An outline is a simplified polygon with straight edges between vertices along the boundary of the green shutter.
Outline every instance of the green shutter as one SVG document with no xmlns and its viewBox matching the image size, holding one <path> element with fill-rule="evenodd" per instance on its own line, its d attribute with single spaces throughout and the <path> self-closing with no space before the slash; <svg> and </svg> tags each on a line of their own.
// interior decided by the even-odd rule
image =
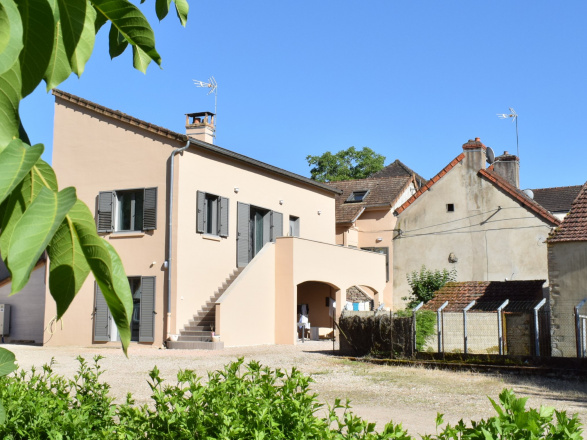
<svg viewBox="0 0 587 440">
<path fill-rule="evenodd" d="M 143 211 L 143 230 L 155 230 L 157 225 L 157 188 L 144 188 Z"/>
<path fill-rule="evenodd" d="M 155 322 L 155 281 L 156 277 L 142 277 L 141 280 L 140 315 L 139 330 L 139 342 L 154 342 Z"/>
<path fill-rule="evenodd" d="M 197 233 L 205 233 L 205 224 L 206 218 L 205 205 L 206 193 L 201 191 L 197 191 L 197 207 L 196 218 L 197 216 L 196 223 L 197 223 L 196 228 Z"/>
<path fill-rule="evenodd" d="M 270 238 L 271 242 L 275 242 L 275 238 L 283 236 L 283 214 L 275 211 L 271 211 L 271 233 Z"/>
<path fill-rule="evenodd" d="M 229 226 L 228 228 L 229 220 L 229 199 L 224 197 L 220 197 L 219 200 L 220 201 L 219 206 L 220 211 L 219 214 L 219 235 L 222 237 L 228 237 L 229 233 Z"/>
<path fill-rule="evenodd" d="M 99 342 L 105 342 L 110 341 L 110 314 L 104 297 L 97 283 L 95 281 L 95 307 L 93 316 L 94 322 L 94 341 Z"/>
<path fill-rule="evenodd" d="M 250 205 L 239 202 L 237 204 L 237 267 L 243 267 L 247 265 L 249 261 L 249 242 L 250 240 L 249 233 Z"/>
<path fill-rule="evenodd" d="M 97 226 L 97 232 L 112 232 L 114 228 L 113 227 L 113 208 L 114 210 L 113 202 L 115 194 L 113 191 L 109 191 L 105 192 L 100 192 L 98 198 Z"/>
</svg>

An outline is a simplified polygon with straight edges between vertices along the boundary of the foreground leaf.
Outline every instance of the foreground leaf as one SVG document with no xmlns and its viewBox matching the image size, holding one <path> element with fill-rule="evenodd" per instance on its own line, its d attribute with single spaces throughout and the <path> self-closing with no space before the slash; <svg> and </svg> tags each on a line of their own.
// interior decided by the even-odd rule
<svg viewBox="0 0 587 440">
<path fill-rule="evenodd" d="M 94 219 L 88 207 L 84 203 L 78 202 L 68 214 L 74 224 L 81 247 L 91 270 L 103 294 L 107 304 L 117 326 L 120 336 L 123 349 L 126 355 L 131 336 L 130 327 L 130 318 L 132 314 L 133 302 L 129 284 L 120 258 L 114 249 L 108 242 L 97 235 Z"/>
<path fill-rule="evenodd" d="M 54 36 L 52 42 L 51 55 L 45 72 L 43 77 L 47 85 L 47 92 L 57 86 L 68 78 L 72 71 L 71 65 L 69 61 L 63 38 L 63 32 L 61 24 L 59 6 L 56 0 L 49 0 L 48 2 L 51 8 L 54 21 L 53 25 L 54 29 Z"/>
<path fill-rule="evenodd" d="M 24 46 L 19 58 L 22 72 L 22 81 L 21 96 L 23 98 L 32 92 L 42 80 L 50 61 L 52 52 L 55 28 L 55 23 L 51 6 L 47 0 L 19 0 L 18 5 L 23 25 L 23 38 Z M 26 142 L 26 139 L 21 136 L 21 139 Z"/>
<path fill-rule="evenodd" d="M 14 139 L 18 137 L 20 122 L 18 110 L 21 97 L 21 72 L 18 60 L 6 71 L 0 75 L 0 152 Z"/>
<path fill-rule="evenodd" d="M 177 15 L 180 21 L 181 25 L 185 27 L 186 26 L 189 9 L 189 5 L 187 1 L 185 0 L 174 0 Z"/>
<path fill-rule="evenodd" d="M 65 218 L 55 234 L 49 245 L 48 250 L 50 265 L 50 269 L 49 286 L 51 294 L 55 301 L 57 306 L 57 319 L 61 318 L 75 297 L 90 272 L 90 268 L 83 253 L 78 235 L 73 223 L 72 216 L 76 216 L 80 209 L 78 205 L 84 203 L 78 200 Z"/>
<path fill-rule="evenodd" d="M 0 154 L 0 204 L 22 180 L 31 169 L 40 157 L 43 152 L 44 148 L 41 144 L 31 147 L 26 146 L 21 140 L 15 138 Z"/>
<path fill-rule="evenodd" d="M 18 9 L 16 3 L 12 0 L 0 0 L 0 74 L 5 72 L 12 67 L 17 60 L 20 52 L 23 46 L 22 35 L 23 37 L 23 28 Z"/>
<path fill-rule="evenodd" d="M 10 374 L 12 371 L 16 370 L 17 366 L 15 363 L 15 355 L 10 351 L 4 348 L 0 348 L 0 377 Z"/>
<path fill-rule="evenodd" d="M 7 265 L 12 275 L 11 294 L 17 293 L 25 286 L 29 279 L 32 270 L 51 239 L 68 212 L 77 200 L 75 188 L 67 188 L 57 193 L 47 188 L 43 187 L 36 198 L 26 210 L 14 229 L 6 260 Z"/>
<path fill-rule="evenodd" d="M 58 0 L 59 14 L 64 46 L 72 71 L 79 77 L 83 72 L 86 63 L 90 57 L 94 46 L 95 36 L 95 29 L 94 25 L 96 18 L 96 12 L 90 3 L 85 0 Z"/>
<path fill-rule="evenodd" d="M 115 58 L 122 54 L 128 45 L 128 43 L 122 35 L 114 25 L 111 25 L 109 35 L 109 52 L 111 59 Z"/>
</svg>

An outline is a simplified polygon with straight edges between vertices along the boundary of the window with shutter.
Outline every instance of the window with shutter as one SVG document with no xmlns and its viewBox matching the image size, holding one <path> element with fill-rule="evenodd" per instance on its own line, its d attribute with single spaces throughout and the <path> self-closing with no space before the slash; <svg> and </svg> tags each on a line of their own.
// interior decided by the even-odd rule
<svg viewBox="0 0 587 440">
<path fill-rule="evenodd" d="M 141 280 L 140 306 L 139 329 L 139 336 L 138 338 L 139 342 L 154 342 L 155 322 L 155 277 L 142 277 Z"/>
<path fill-rule="evenodd" d="M 228 237 L 229 209 L 229 199 L 201 191 L 197 191 L 196 232 L 224 237 Z"/>
<path fill-rule="evenodd" d="M 114 228 L 113 227 L 114 196 L 114 192 L 110 191 L 100 192 L 98 198 L 97 230 L 99 232 L 112 232 Z"/>
<path fill-rule="evenodd" d="M 271 242 L 275 242 L 275 238 L 283 236 L 283 214 L 275 211 L 271 211 Z"/>
<path fill-rule="evenodd" d="M 220 218 L 219 235 L 222 237 L 228 237 L 229 233 L 229 226 L 228 228 L 229 220 L 229 199 L 224 197 L 220 197 L 220 209 L 219 220 Z"/>
<path fill-rule="evenodd" d="M 291 216 L 289 218 L 289 236 L 298 237 L 300 236 L 300 221 L 299 217 Z"/>
<path fill-rule="evenodd" d="M 94 341 L 99 342 L 105 342 L 110 341 L 110 316 L 106 301 L 97 283 L 95 281 L 95 305 L 93 317 L 94 321 Z"/>
<path fill-rule="evenodd" d="M 143 222 L 143 230 L 155 230 L 157 225 L 157 187 L 153 188 L 144 188 Z"/>
<path fill-rule="evenodd" d="M 247 265 L 249 261 L 249 257 L 250 253 L 249 249 L 250 245 L 250 229 L 249 225 L 250 219 L 250 205 L 239 202 L 237 204 L 237 267 L 243 267 Z"/>
<path fill-rule="evenodd" d="M 97 226 L 98 232 L 155 230 L 157 225 L 157 187 L 139 189 L 108 191 L 99 193 L 98 202 Z"/>
</svg>

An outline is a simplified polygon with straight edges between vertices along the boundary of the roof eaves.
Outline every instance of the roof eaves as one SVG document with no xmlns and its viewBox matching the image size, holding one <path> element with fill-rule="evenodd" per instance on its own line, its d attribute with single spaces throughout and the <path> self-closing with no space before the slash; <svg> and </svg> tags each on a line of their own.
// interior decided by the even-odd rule
<svg viewBox="0 0 587 440">
<path fill-rule="evenodd" d="M 478 174 L 487 179 L 491 183 L 503 191 L 513 199 L 523 205 L 534 213 L 541 217 L 553 226 L 557 226 L 561 224 L 561 221 L 554 217 L 551 213 L 535 202 L 533 202 L 525 196 L 519 193 L 512 185 L 500 178 L 493 173 L 484 169 L 480 169 Z"/>
<path fill-rule="evenodd" d="M 362 208 L 351 221 L 350 223 L 352 224 L 356 222 L 357 220 L 362 214 L 365 211 L 365 207 L 362 207 Z"/>
<path fill-rule="evenodd" d="M 234 159 L 279 175 L 317 187 L 329 192 L 337 194 L 342 194 L 341 190 L 332 187 L 325 184 L 265 163 L 217 146 L 203 142 L 165 128 L 149 123 L 116 110 L 113 110 L 101 105 L 69 93 L 54 88 L 52 92 L 54 96 L 116 120 L 126 123 L 168 138 L 182 142 L 186 142 L 189 140 L 191 144 L 220 155 Z"/>
<path fill-rule="evenodd" d="M 452 161 L 437 174 L 433 177 L 414 194 L 403 204 L 395 210 L 394 214 L 398 215 L 402 212 L 408 207 L 418 198 L 424 193 L 428 190 L 439 180 L 445 175 L 453 168 L 464 159 L 465 155 L 462 153 Z"/>
</svg>

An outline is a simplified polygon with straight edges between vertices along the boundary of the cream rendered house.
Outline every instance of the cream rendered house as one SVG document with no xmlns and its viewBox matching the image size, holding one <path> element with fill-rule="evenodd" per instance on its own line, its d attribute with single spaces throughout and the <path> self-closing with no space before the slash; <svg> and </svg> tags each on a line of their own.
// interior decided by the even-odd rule
<svg viewBox="0 0 587 440">
<path fill-rule="evenodd" d="M 459 155 L 395 211 L 397 218 L 393 242 L 393 278 L 394 308 L 403 308 L 404 304 L 401 298 L 409 295 L 410 291 L 406 276 L 424 265 L 429 269 L 456 269 L 458 281 L 540 280 L 548 278 L 546 240 L 552 228 L 559 225 L 560 221 L 540 205 L 519 190 L 519 162 L 516 156 L 505 154 L 496 158 L 494 164 L 486 168 L 486 146 L 477 138 L 463 144 L 463 152 Z"/>
<path fill-rule="evenodd" d="M 284 170 L 213 145 L 214 115 L 210 113 L 187 114 L 186 135 L 176 133 L 61 91 L 56 91 L 53 163 L 61 187 L 76 186 L 79 199 L 84 200 L 95 214 L 99 232 L 120 254 L 133 292 L 135 305 L 132 322 L 133 341 L 158 346 L 179 334 L 178 342 L 168 342 L 169 348 L 201 348 L 261 344 L 295 344 L 297 340 L 297 307 L 304 304 L 308 309 L 311 327 L 330 327 L 329 303 L 335 299 L 337 316 L 342 310 L 342 292 L 354 285 L 364 286 L 378 293 L 385 289 L 385 255 L 337 246 L 335 239 L 335 200 L 338 190 Z M 116 342 L 117 335 L 100 291 L 90 275 L 84 285 L 49 342 L 56 345 Z M 49 322 L 56 312 L 47 290 L 44 322 Z M 220 342 L 210 342 L 211 331 L 220 336 Z"/>
</svg>

